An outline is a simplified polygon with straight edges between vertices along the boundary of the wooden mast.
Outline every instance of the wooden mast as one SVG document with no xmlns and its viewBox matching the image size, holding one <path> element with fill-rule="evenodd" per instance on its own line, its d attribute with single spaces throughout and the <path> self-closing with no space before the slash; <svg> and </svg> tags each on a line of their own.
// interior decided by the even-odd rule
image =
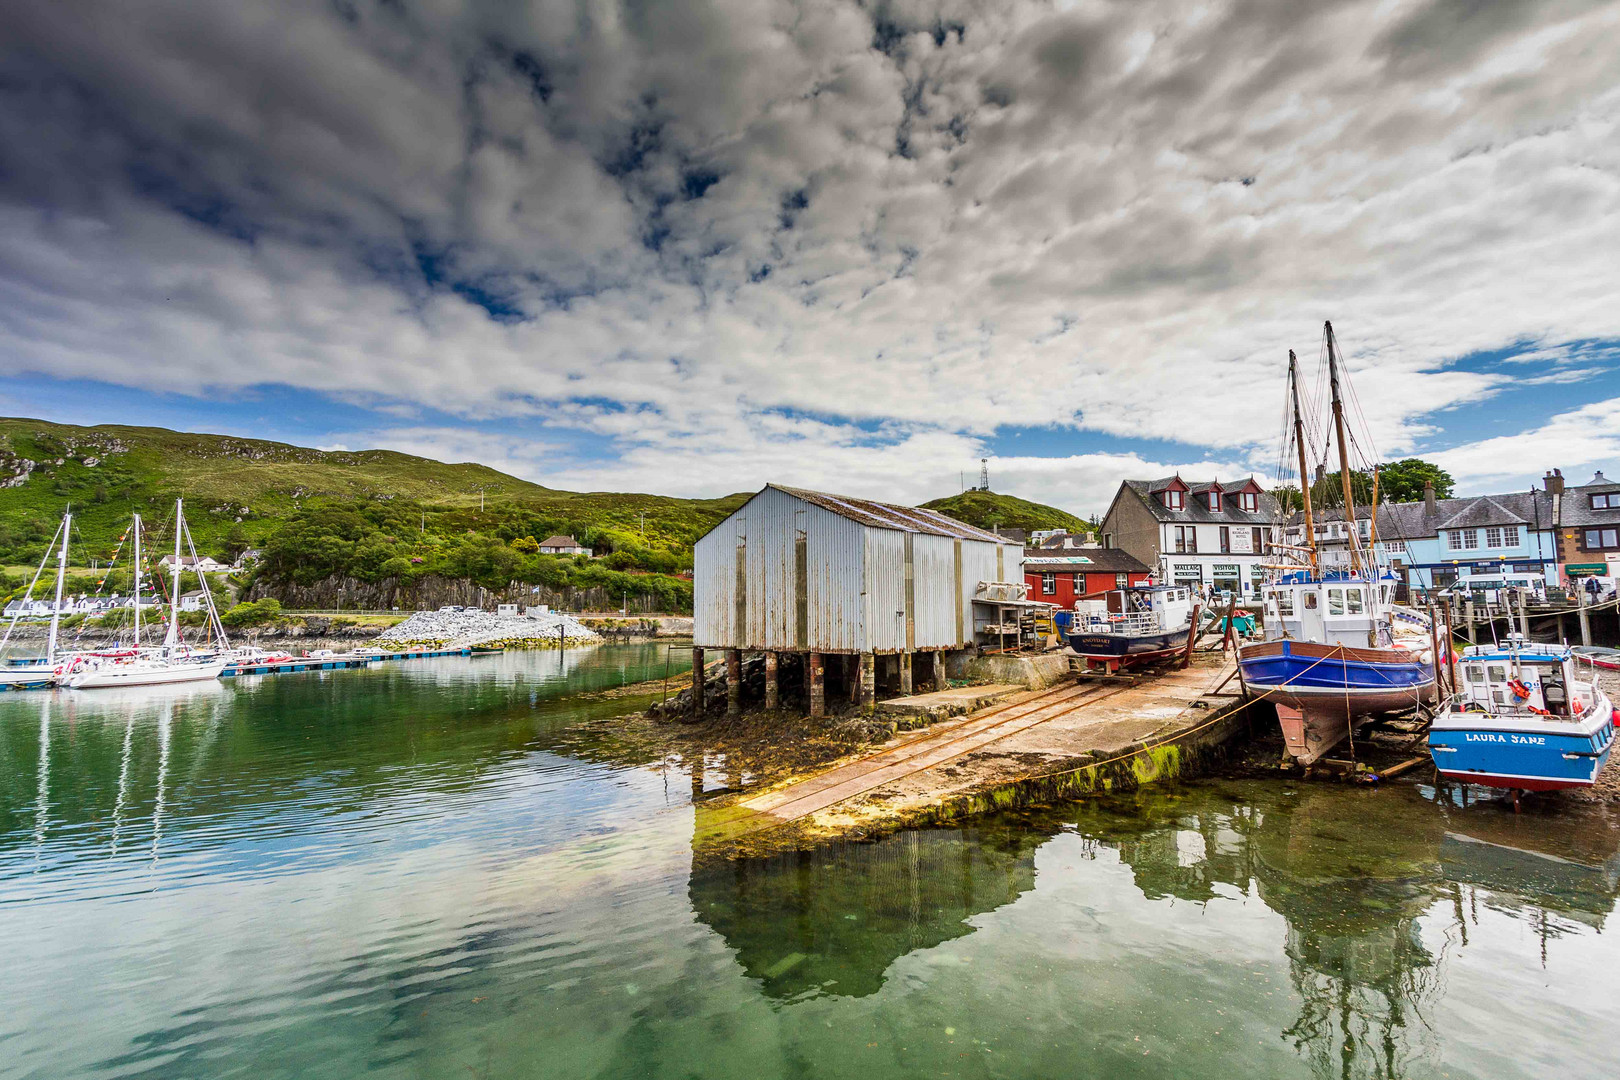
<svg viewBox="0 0 1620 1080">
<path fill-rule="evenodd" d="M 1294 350 L 1289 350 L 1289 374 L 1290 390 L 1294 419 L 1294 433 L 1299 461 L 1302 501 L 1305 524 L 1306 548 L 1309 554 L 1309 560 L 1313 573 L 1317 570 L 1317 553 L 1311 497 L 1311 487 L 1306 452 L 1298 384 L 1297 359 Z"/>
<path fill-rule="evenodd" d="M 1332 412 L 1338 449 L 1343 497 L 1344 516 L 1349 532 L 1349 549 L 1352 574 L 1360 574 L 1362 570 L 1361 556 L 1357 531 L 1347 444 L 1333 330 L 1330 321 L 1325 321 L 1324 325 L 1327 345 L 1332 403 Z"/>
</svg>

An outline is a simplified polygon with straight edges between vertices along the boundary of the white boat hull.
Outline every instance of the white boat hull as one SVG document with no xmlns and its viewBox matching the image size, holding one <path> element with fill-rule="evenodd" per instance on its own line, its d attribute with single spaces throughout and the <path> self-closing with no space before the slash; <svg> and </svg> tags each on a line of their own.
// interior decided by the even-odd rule
<svg viewBox="0 0 1620 1080">
<path fill-rule="evenodd" d="M 67 685 L 73 689 L 96 689 L 116 687 L 169 684 L 218 679 L 225 666 L 225 660 L 213 660 L 202 663 L 157 663 L 140 661 L 94 668 L 76 673 L 68 678 Z"/>
</svg>

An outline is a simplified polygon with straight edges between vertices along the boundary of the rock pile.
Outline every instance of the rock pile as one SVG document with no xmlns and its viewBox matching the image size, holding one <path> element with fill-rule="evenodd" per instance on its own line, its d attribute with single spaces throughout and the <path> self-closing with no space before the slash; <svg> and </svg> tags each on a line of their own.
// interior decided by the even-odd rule
<svg viewBox="0 0 1620 1080">
<path fill-rule="evenodd" d="M 556 645 L 560 636 L 569 644 L 599 643 L 601 636 L 570 615 L 554 613 L 513 616 L 475 610 L 454 612 L 435 611 L 414 613 L 403 622 L 385 631 L 376 639 L 378 643 L 427 644 L 443 647 L 459 647 L 494 644 L 516 647 L 535 645 Z"/>
</svg>

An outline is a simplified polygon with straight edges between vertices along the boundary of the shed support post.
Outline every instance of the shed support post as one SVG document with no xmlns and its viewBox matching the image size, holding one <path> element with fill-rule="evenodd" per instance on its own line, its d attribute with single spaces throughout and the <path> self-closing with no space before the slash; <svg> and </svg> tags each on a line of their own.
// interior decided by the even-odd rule
<svg viewBox="0 0 1620 1080">
<path fill-rule="evenodd" d="M 914 683 L 913 674 L 914 654 L 910 652 L 902 652 L 899 657 L 899 691 L 902 696 L 909 696 L 913 693 Z"/>
<path fill-rule="evenodd" d="M 701 647 L 692 647 L 692 710 L 694 718 L 702 718 L 705 712 L 704 679 L 705 650 Z"/>
<path fill-rule="evenodd" d="M 860 702 L 861 684 L 859 656 L 855 654 L 846 654 L 841 657 L 849 702 L 854 705 Z"/>
<path fill-rule="evenodd" d="M 1582 645 L 1590 646 L 1591 642 L 1590 622 L 1587 607 L 1588 594 L 1584 588 L 1578 588 L 1579 600 L 1578 616 L 1581 641 Z"/>
<path fill-rule="evenodd" d="M 860 699 L 862 710 L 866 712 L 875 712 L 876 698 L 876 687 L 875 654 L 864 652 L 859 657 L 860 673 Z"/>
<path fill-rule="evenodd" d="M 825 716 L 825 666 L 823 654 L 816 652 L 809 652 L 806 657 L 806 668 L 805 675 L 809 705 L 809 714 L 813 719 Z"/>
<path fill-rule="evenodd" d="M 770 712 L 777 711 L 779 703 L 779 684 L 778 680 L 779 658 L 778 653 L 774 651 L 766 651 L 764 658 L 765 683 L 764 688 L 766 710 Z"/>
<path fill-rule="evenodd" d="M 1467 636 L 1470 644 L 1478 644 L 1475 620 L 1475 608 L 1473 600 L 1469 599 L 1464 602 L 1464 616 Z"/>
<path fill-rule="evenodd" d="M 932 668 L 932 676 L 930 681 L 933 689 L 942 690 L 949 688 L 945 670 L 944 654 L 940 650 L 930 653 Z"/>
<path fill-rule="evenodd" d="M 1564 613 L 1561 611 L 1556 614 L 1556 625 L 1557 643 L 1563 643 L 1567 642 Z"/>
<path fill-rule="evenodd" d="M 738 715 L 740 711 L 742 668 L 742 652 L 738 649 L 727 649 L 726 654 L 727 688 L 727 714 L 733 716 Z"/>
</svg>

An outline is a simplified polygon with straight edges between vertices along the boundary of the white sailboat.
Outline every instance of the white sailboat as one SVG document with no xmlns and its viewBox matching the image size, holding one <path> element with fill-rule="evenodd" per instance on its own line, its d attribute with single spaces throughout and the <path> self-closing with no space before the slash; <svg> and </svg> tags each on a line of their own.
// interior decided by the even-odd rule
<svg viewBox="0 0 1620 1080">
<path fill-rule="evenodd" d="M 0 667 L 0 690 L 49 688 L 57 682 L 56 651 L 66 572 L 68 538 L 71 528 L 72 514 L 66 510 L 58 532 L 46 552 L 24 598 L 31 598 L 34 586 L 40 577 L 54 547 L 57 553 L 58 562 L 54 601 L 49 632 L 47 654 L 43 664 L 34 664 Z M 9 625 L 4 639 L 0 641 L 0 652 L 7 645 L 21 615 L 20 609 Z"/>
<path fill-rule="evenodd" d="M 176 499 L 176 527 L 170 616 L 163 648 L 155 655 L 140 655 L 140 535 L 137 517 L 135 572 L 135 656 L 87 659 L 67 676 L 67 685 L 75 690 L 179 683 L 217 679 L 227 665 L 224 657 L 194 657 L 178 637 L 180 588 L 182 569 L 182 539 L 189 534 L 184 521 L 182 500 Z M 204 596 L 209 595 L 204 581 Z"/>
</svg>

